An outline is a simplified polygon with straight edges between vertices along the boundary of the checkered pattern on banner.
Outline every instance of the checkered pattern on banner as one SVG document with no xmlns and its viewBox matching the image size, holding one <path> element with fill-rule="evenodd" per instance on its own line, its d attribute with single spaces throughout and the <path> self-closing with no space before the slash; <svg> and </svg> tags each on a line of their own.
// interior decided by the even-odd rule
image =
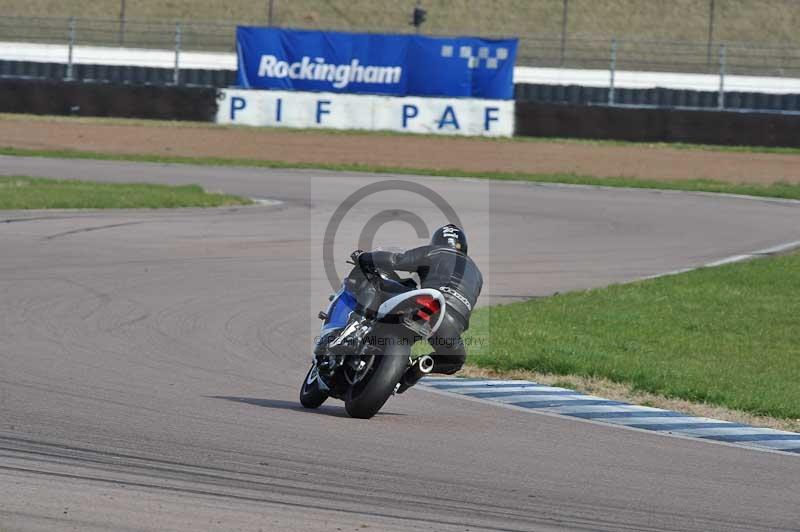
<svg viewBox="0 0 800 532">
<path fill-rule="evenodd" d="M 506 60 L 509 55 L 509 49 L 502 47 L 498 47 L 493 49 L 487 46 L 481 46 L 476 48 L 471 46 L 460 46 L 458 49 L 458 58 L 467 60 L 469 69 L 473 69 L 480 68 L 482 64 L 486 69 L 497 69 L 501 61 Z M 456 57 L 456 51 L 454 45 L 443 45 L 441 51 L 441 56 L 447 58 L 452 58 Z"/>
</svg>

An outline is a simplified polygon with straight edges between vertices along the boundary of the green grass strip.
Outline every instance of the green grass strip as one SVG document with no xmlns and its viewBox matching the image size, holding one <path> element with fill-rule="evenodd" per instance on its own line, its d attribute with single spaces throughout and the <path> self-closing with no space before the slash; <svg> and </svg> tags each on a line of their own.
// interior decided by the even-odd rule
<svg viewBox="0 0 800 532">
<path fill-rule="evenodd" d="M 471 364 L 499 370 L 526 369 L 550 374 L 601 377 L 630 385 L 637 390 L 781 418 L 800 419 L 800 254 L 697 270 L 690 273 L 477 310 L 469 332 Z"/>
<path fill-rule="evenodd" d="M 0 147 L 0 155 L 74 159 L 110 160 L 172 164 L 189 164 L 211 166 L 241 166 L 286 169 L 319 169 L 323 170 L 451 177 L 464 177 L 497 180 L 588 185 L 612 187 L 723 193 L 790 199 L 800 199 L 800 184 L 778 183 L 763 185 L 759 184 L 731 183 L 705 179 L 687 180 L 649 180 L 627 177 L 601 177 L 585 176 L 567 173 L 547 174 L 537 174 L 510 172 L 473 172 L 455 169 L 406 168 L 356 164 L 306 163 L 232 158 L 168 156 L 147 154 L 113 154 L 67 150 L 61 151 L 23 149 L 6 147 Z"/>
<path fill-rule="evenodd" d="M 0 176 L 0 210 L 52 209 L 108 209 L 206 207 L 214 207 L 251 204 L 250 200 L 240 197 L 206 192 L 202 187 L 196 185 L 176 186 L 153 184 L 120 184 L 10 176 Z"/>
</svg>

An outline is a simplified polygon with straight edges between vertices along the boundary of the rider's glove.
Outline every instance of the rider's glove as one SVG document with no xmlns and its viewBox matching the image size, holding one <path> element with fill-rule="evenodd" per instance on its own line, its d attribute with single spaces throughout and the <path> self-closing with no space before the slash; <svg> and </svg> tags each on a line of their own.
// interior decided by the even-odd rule
<svg viewBox="0 0 800 532">
<path fill-rule="evenodd" d="M 350 254 L 350 258 L 353 263 L 358 264 L 359 264 L 359 257 L 366 252 L 362 251 L 364 250 L 357 249 Z"/>
<path fill-rule="evenodd" d="M 372 257 L 371 253 L 360 250 L 355 250 L 351 255 L 353 262 L 357 264 L 363 271 L 367 272 L 371 272 L 375 270 L 375 268 Z"/>
</svg>

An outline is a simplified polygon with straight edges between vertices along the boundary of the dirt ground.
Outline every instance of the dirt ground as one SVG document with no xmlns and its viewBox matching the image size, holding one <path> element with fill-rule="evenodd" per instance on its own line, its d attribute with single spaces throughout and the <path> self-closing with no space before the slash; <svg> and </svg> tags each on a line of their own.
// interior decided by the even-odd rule
<svg viewBox="0 0 800 532">
<path fill-rule="evenodd" d="M 576 142 L 447 138 L 298 131 L 267 129 L 218 127 L 194 124 L 174 124 L 54 118 L 49 119 L 7 116 L 0 119 L 0 147 L 50 150 L 75 150 L 114 154 L 154 154 L 175 156 L 237 158 L 295 163 L 338 163 L 428 169 L 454 169 L 483 172 L 566 173 L 600 177 L 619 176 L 649 179 L 691 179 L 704 178 L 740 183 L 800 182 L 800 155 L 676 149 L 660 146 L 605 145 Z"/>
</svg>

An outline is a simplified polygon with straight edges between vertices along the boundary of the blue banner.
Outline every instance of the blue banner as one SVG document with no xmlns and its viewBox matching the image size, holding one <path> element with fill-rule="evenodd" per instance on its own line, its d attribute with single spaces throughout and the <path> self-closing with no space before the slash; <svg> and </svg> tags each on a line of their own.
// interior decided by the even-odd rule
<svg viewBox="0 0 800 532">
<path fill-rule="evenodd" d="M 513 73 L 517 47 L 517 39 L 492 40 L 470 37 L 431 37 L 412 35 L 386 35 L 294 30 L 275 28 L 237 27 L 238 85 L 244 88 L 378 94 L 402 96 L 465 97 L 489 99 L 513 99 Z"/>
</svg>

